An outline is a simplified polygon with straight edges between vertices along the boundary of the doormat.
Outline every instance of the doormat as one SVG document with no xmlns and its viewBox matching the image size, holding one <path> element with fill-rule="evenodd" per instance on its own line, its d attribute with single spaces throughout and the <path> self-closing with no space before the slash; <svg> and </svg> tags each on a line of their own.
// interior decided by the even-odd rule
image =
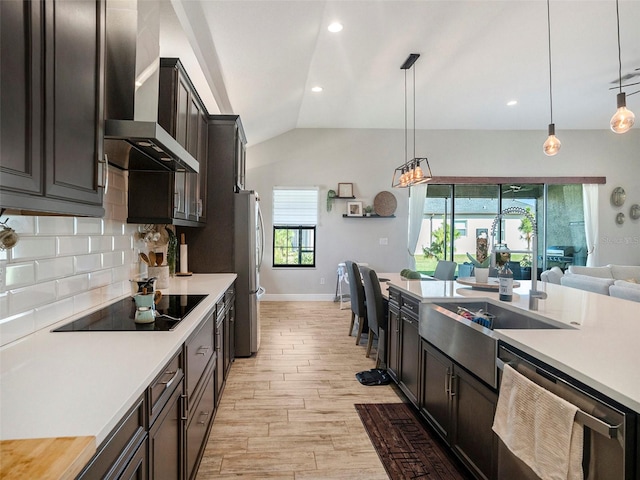
<svg viewBox="0 0 640 480">
<path fill-rule="evenodd" d="M 472 478 L 462 467 L 457 465 L 457 461 L 444 445 L 440 443 L 421 422 L 409 404 L 401 403 L 392 404 L 355 404 L 356 409 L 367 432 L 391 480 L 401 480 L 421 478 L 427 478 L 431 480 L 467 480 Z"/>
</svg>

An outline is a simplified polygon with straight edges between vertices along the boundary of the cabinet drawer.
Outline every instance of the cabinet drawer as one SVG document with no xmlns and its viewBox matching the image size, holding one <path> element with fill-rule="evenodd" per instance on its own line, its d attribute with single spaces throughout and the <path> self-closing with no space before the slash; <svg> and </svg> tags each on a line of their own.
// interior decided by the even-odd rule
<svg viewBox="0 0 640 480">
<path fill-rule="evenodd" d="M 183 377 L 182 360 L 181 352 L 178 352 L 151 384 L 148 389 L 149 401 L 149 409 L 150 423 L 151 425 L 164 405 L 170 397 L 173 390 Z"/>
<path fill-rule="evenodd" d="M 211 312 L 199 330 L 195 332 L 185 344 L 186 366 L 186 385 L 189 404 L 191 406 L 193 394 L 201 381 L 202 375 L 206 368 L 214 353 L 214 319 L 213 312 Z"/>
<path fill-rule="evenodd" d="M 401 298 L 401 306 L 402 312 L 412 316 L 417 319 L 419 315 L 419 308 L 420 302 L 415 299 L 403 295 Z"/>
<path fill-rule="evenodd" d="M 98 451 L 78 477 L 78 479 L 111 478 L 118 478 L 123 470 L 135 455 L 140 445 L 146 440 L 146 407 L 143 395 L 118 424 L 99 448 Z"/>
<path fill-rule="evenodd" d="M 401 298 L 400 292 L 391 288 L 389 290 L 389 302 L 392 304 L 400 305 L 400 296 Z"/>
<path fill-rule="evenodd" d="M 208 431 L 214 414 L 214 383 L 213 370 L 207 376 L 204 391 L 197 404 L 192 410 L 189 421 L 190 421 L 187 431 L 186 462 L 187 468 L 187 478 L 191 478 L 195 472 L 195 468 L 204 450 Z"/>
</svg>

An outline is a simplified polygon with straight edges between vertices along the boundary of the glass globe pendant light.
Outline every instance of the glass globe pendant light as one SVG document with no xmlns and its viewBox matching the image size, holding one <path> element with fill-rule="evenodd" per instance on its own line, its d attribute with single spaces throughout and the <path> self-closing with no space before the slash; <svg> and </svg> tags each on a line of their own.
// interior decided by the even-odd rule
<svg viewBox="0 0 640 480">
<path fill-rule="evenodd" d="M 635 121 L 635 116 L 632 111 L 628 110 L 626 107 L 626 94 L 622 90 L 622 75 L 621 56 L 620 33 L 619 6 L 618 0 L 616 0 L 617 33 L 619 69 L 619 92 L 617 95 L 617 110 L 610 120 L 610 127 L 613 132 L 619 134 L 625 133 L 631 129 Z"/>
<path fill-rule="evenodd" d="M 547 0 L 547 10 L 548 32 L 548 47 L 549 69 L 549 85 L 550 107 L 550 118 L 551 122 L 548 127 L 548 137 L 543 145 L 543 151 L 548 156 L 553 156 L 557 154 L 561 147 L 561 142 L 555 135 L 555 125 L 553 122 L 553 108 L 552 85 L 551 49 L 550 13 L 550 2 Z"/>
</svg>

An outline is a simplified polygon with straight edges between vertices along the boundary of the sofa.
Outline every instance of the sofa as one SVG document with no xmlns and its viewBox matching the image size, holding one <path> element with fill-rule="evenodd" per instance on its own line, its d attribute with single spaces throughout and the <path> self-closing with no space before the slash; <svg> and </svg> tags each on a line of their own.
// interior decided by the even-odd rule
<svg viewBox="0 0 640 480">
<path fill-rule="evenodd" d="M 565 273 L 557 267 L 553 267 L 541 273 L 541 280 L 548 282 L 610 296 L 640 302 L 640 266 L 610 265 L 598 267 L 570 266 Z"/>
</svg>

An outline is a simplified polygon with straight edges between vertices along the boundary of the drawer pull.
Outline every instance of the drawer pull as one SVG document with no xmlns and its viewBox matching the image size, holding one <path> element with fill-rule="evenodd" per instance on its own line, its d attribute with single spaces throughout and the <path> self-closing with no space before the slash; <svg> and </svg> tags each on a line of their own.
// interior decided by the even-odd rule
<svg viewBox="0 0 640 480">
<path fill-rule="evenodd" d="M 160 382 L 160 383 L 165 385 L 165 389 L 171 388 L 170 387 L 173 382 L 174 382 L 178 375 L 178 372 L 176 371 L 172 371 L 174 372 L 165 372 L 165 374 L 173 374 L 172 378 L 169 380 L 165 382 Z"/>
</svg>

